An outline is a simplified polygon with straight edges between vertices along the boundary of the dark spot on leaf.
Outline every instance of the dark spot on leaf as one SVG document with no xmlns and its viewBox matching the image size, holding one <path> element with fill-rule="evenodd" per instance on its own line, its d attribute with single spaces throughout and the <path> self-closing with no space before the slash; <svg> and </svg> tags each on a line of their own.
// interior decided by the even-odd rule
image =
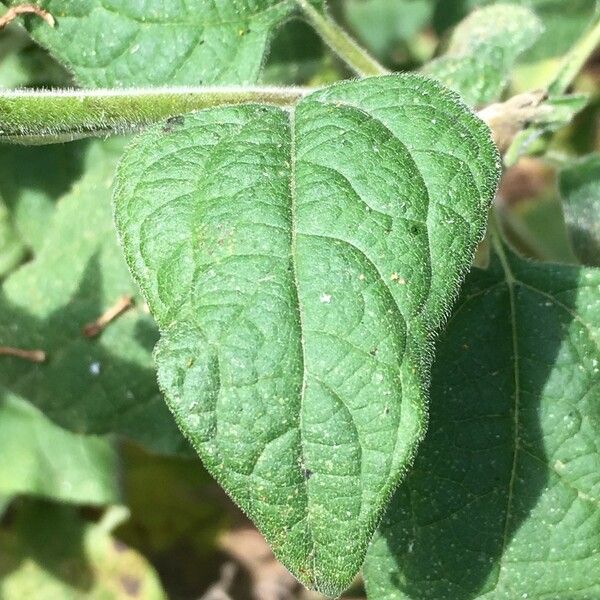
<svg viewBox="0 0 600 600">
<path fill-rule="evenodd" d="M 117 553 L 122 553 L 127 551 L 128 547 L 122 542 L 118 540 L 114 540 L 113 544 L 114 548 Z"/>
<path fill-rule="evenodd" d="M 302 472 L 303 472 L 303 476 L 305 480 L 309 480 L 312 477 L 313 473 L 310 469 L 303 469 Z"/>
<path fill-rule="evenodd" d="M 185 121 L 184 116 L 178 115 L 168 118 L 165 123 L 162 130 L 166 133 L 171 133 L 175 129 L 183 125 Z"/>
</svg>

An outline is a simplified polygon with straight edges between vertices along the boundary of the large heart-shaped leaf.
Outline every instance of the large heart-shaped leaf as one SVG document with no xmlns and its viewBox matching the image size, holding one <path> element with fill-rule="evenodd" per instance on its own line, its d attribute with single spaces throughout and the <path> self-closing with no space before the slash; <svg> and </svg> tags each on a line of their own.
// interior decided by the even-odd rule
<svg viewBox="0 0 600 600">
<path fill-rule="evenodd" d="M 440 84 L 417 76 L 390 76 L 336 85 L 307 96 L 291 111 L 263 104 L 205 110 L 144 133 L 126 153 L 117 176 L 116 219 L 128 259 L 163 335 L 156 353 L 160 381 L 179 424 L 214 475 L 260 527 L 283 562 L 306 584 L 333 595 L 342 591 L 358 570 L 379 515 L 410 461 L 423 434 L 431 335 L 447 312 L 482 234 L 498 175 L 497 155 L 486 127 Z"/>
<path fill-rule="evenodd" d="M 600 435 L 600 270 L 529 262 L 500 247 L 500 254 L 493 255 L 489 270 L 473 269 L 438 348 L 433 372 L 430 428 L 411 474 L 396 494 L 369 551 L 364 571 L 371 600 L 510 600 L 520 598 L 544 600 L 586 600 L 600 597 L 600 454 L 597 441 Z"/>
<path fill-rule="evenodd" d="M 214 83 L 250 83 L 257 80 L 271 32 L 297 10 L 297 0 L 187 0 L 154 0 L 139 2 L 128 0 L 38 0 L 36 4 L 49 11 L 58 25 L 53 29 L 40 19 L 32 18 L 26 21 L 34 39 L 48 49 L 60 62 L 71 70 L 80 85 L 95 87 L 100 86 L 163 85 L 168 84 L 195 85 Z M 3 0 L 7 6 L 22 4 L 21 0 Z M 322 0 L 311 0 L 311 5 L 322 6 Z"/>
</svg>

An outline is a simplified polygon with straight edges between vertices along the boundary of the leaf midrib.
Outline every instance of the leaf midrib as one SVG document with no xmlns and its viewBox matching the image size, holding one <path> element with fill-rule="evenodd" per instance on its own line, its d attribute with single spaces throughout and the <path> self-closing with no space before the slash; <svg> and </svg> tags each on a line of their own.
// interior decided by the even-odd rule
<svg viewBox="0 0 600 600">
<path fill-rule="evenodd" d="M 501 264 L 504 274 L 509 296 L 513 361 L 514 383 L 515 389 L 513 413 L 513 454 L 508 491 L 507 505 L 502 537 L 502 544 L 500 557 L 504 556 L 508 542 L 512 508 L 520 443 L 520 393 L 521 389 L 520 374 L 519 345 L 518 341 L 515 290 L 515 278 L 510 266 L 499 232 L 499 226 L 495 223 L 491 233 L 492 243 Z M 502 566 L 501 560 L 494 589 L 499 588 Z"/>
<path fill-rule="evenodd" d="M 303 430 L 303 419 L 304 403 L 307 381 L 306 358 L 306 352 L 304 334 L 304 321 L 299 292 L 299 281 L 297 267 L 297 184 L 296 177 L 297 173 L 296 156 L 296 111 L 294 107 L 289 110 L 290 144 L 290 213 L 291 223 L 290 246 L 290 259 L 292 267 L 293 284 L 296 297 L 302 365 L 302 380 L 300 392 L 300 398 L 298 422 L 300 445 L 300 462 L 305 468 L 305 452 Z M 315 543 L 312 534 L 308 480 L 304 478 L 304 485 L 306 497 L 306 516 L 307 526 L 310 537 L 310 551 L 312 571 L 310 575 L 313 585 L 316 585 L 315 577 L 316 563 Z"/>
</svg>

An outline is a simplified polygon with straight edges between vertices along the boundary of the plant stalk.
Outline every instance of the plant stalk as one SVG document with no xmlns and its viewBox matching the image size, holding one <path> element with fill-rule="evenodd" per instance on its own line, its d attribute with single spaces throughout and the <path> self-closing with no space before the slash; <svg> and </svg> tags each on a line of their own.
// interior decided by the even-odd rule
<svg viewBox="0 0 600 600">
<path fill-rule="evenodd" d="M 305 17 L 320 36 L 347 65 L 361 77 L 374 76 L 390 73 L 385 67 L 384 67 L 363 48 L 341 27 L 328 15 L 314 8 L 308 0 L 296 0 Z"/>
<path fill-rule="evenodd" d="M 200 87 L 196 88 L 163 88 L 104 90 L 0 91 L 0 141 L 32 145 L 64 142 L 87 137 L 99 137 L 138 132 L 155 123 L 165 122 L 165 129 L 177 125 L 168 121 L 188 112 L 219 106 L 258 103 L 290 108 L 315 89 L 294 87 L 285 88 L 265 87 Z M 504 151 L 514 137 L 527 123 L 534 122 L 544 111 L 544 95 L 539 93 L 527 93 L 514 97 L 503 103 L 494 104 L 479 112 L 478 116 L 489 126 L 500 150 Z"/>
<path fill-rule="evenodd" d="M 312 90 L 296 87 L 200 87 L 196 88 L 165 88 L 102 90 L 61 90 L 35 91 L 21 90 L 0 92 L 0 139 L 4 141 L 35 145 L 71 141 L 80 138 L 137 132 L 152 124 L 183 114 L 216 106 L 254 103 L 269 104 L 284 107 L 291 106 Z"/>
</svg>

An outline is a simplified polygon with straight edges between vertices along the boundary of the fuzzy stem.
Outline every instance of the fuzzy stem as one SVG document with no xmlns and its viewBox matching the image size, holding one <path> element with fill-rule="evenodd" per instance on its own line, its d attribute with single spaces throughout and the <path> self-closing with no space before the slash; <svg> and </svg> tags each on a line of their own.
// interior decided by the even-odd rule
<svg viewBox="0 0 600 600">
<path fill-rule="evenodd" d="M 291 106 L 310 91 L 304 88 L 250 87 L 201 87 L 197 88 L 173 88 L 98 90 L 2 91 L 0 95 L 0 140 L 28 144 L 44 144 L 68 141 L 85 137 L 136 132 L 152 124 L 175 116 L 210 107 L 251 103 L 270 104 L 284 107 Z"/>
<path fill-rule="evenodd" d="M 329 16 L 313 7 L 308 0 L 295 0 L 306 18 L 320 36 L 347 65 L 361 77 L 382 75 L 390 72 L 380 64 L 341 27 Z"/>
<path fill-rule="evenodd" d="M 263 88 L 209 87 L 203 88 L 169 88 L 106 90 L 0 91 L 0 141 L 27 144 L 46 144 L 69 141 L 76 139 L 137 132 L 155 123 L 166 121 L 165 128 L 171 127 L 168 119 L 190 112 L 218 106 L 254 103 L 269 104 L 286 108 L 292 107 L 305 96 L 315 90 L 308 88 Z M 495 104 L 479 112 L 478 116 L 489 126 L 502 152 L 524 125 L 544 116 L 543 93 L 535 92 L 516 96 L 503 103 Z"/>
</svg>

